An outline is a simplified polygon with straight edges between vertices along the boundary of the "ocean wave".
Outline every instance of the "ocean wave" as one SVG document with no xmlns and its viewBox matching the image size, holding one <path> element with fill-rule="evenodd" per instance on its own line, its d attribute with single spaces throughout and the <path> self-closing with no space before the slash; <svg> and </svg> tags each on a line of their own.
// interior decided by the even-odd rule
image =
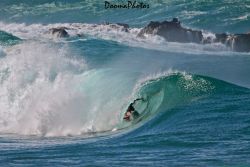
<svg viewBox="0 0 250 167">
<path fill-rule="evenodd" d="M 44 41 L 45 40 L 53 40 L 59 42 L 65 41 L 65 39 L 60 39 L 56 36 L 51 33 L 51 29 L 61 27 L 65 27 L 70 37 L 75 37 L 83 39 L 92 38 L 97 38 L 119 42 L 119 43 L 133 47 L 139 47 L 148 49 L 164 51 L 169 52 L 186 53 L 195 54 L 204 54 L 219 55 L 228 56 L 236 54 L 235 52 L 232 52 L 230 48 L 221 43 L 202 44 L 188 43 L 167 42 L 166 40 L 159 36 L 155 35 L 145 35 L 145 38 L 138 37 L 138 33 L 140 32 L 141 28 L 129 28 L 128 31 L 124 31 L 124 27 L 116 24 L 95 24 L 73 23 L 61 23 L 44 25 L 42 24 L 32 24 L 30 25 L 13 23 L 9 24 L 4 23 L 0 21 L 0 29 L 1 29 L 23 39 L 36 40 Z M 211 37 L 215 35 L 210 32 L 203 31 L 204 37 Z M 237 53 L 237 55 L 241 54 L 244 55 L 248 55 L 248 53 Z"/>
<path fill-rule="evenodd" d="M 86 1 L 82 2 L 74 2 L 76 3 L 70 2 L 72 3 L 55 2 L 41 3 L 42 2 L 34 3 L 25 3 L 25 2 L 17 4 L 10 4 L 1 9 L 7 13 L 11 14 L 10 20 L 11 19 L 17 19 L 21 17 L 30 16 L 34 16 L 52 14 L 64 11 L 81 10 L 83 9 L 87 11 L 92 12 L 95 10 L 94 3 L 89 1 Z M 99 3 L 101 3 L 96 1 L 95 4 Z"/>
<path fill-rule="evenodd" d="M 139 124 L 142 125 L 160 113 L 169 111 L 168 109 L 207 97 L 217 89 L 219 81 L 201 76 L 171 71 L 154 75 L 144 75 L 137 73 L 126 71 L 119 71 L 112 69 L 96 69 L 88 70 L 83 58 L 77 58 L 67 51 L 67 47 L 64 45 L 60 47 L 54 44 L 31 42 L 27 42 L 16 45 L 9 49 L 6 56 L 0 60 L 0 104 L 1 108 L 0 131 L 1 134 L 8 133 L 28 135 L 49 136 L 54 136 L 83 135 L 87 136 L 96 135 L 106 132 L 116 131 L 123 128 L 134 129 L 138 122 L 132 124 L 123 121 L 122 117 L 129 103 L 136 98 L 143 97 L 147 104 L 143 103 L 137 104 L 136 108 L 143 117 Z M 227 84 L 223 84 L 219 87 L 228 88 Z"/>
<path fill-rule="evenodd" d="M 46 115 L 50 115 L 53 110 L 59 111 L 64 109 L 56 108 L 57 104 L 67 103 L 71 106 L 70 101 L 78 96 L 77 94 L 74 96 L 70 95 L 75 91 L 68 88 L 73 84 L 77 77 L 73 77 L 86 69 L 86 64 L 72 55 L 72 53 L 68 54 L 65 46 L 62 48 L 49 44 L 34 43 L 19 44 L 7 50 L 6 56 L 0 59 L 0 95 L 1 117 L 0 121 L 1 127 L 1 132 L 6 131 L 11 133 L 26 134 L 44 133 L 44 123 L 51 121 L 46 119 Z M 49 117 L 52 118 L 53 114 Z"/>
<path fill-rule="evenodd" d="M 0 45 L 5 46 L 15 45 L 16 44 L 20 42 L 21 40 L 21 39 L 15 36 L 13 36 L 13 35 L 3 31 L 0 31 Z"/>
</svg>

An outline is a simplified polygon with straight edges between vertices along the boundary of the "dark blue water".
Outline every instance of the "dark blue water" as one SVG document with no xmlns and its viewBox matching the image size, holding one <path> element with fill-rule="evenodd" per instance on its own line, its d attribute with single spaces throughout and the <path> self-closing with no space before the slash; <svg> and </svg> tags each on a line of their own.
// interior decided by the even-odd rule
<svg viewBox="0 0 250 167">
<path fill-rule="evenodd" d="M 250 29 L 250 2 L 229 0 L 221 2 L 213 1 L 148 1 L 150 9 L 104 9 L 104 1 L 51 1 L 47 0 L 35 1 L 13 1 L 1 0 L 0 5 L 0 166 L 250 166 L 250 76 L 250 53 L 232 52 L 222 44 L 211 44 L 207 45 L 172 43 L 156 36 L 149 36 L 144 39 L 137 38 L 138 31 L 152 20 L 170 20 L 177 16 L 185 27 L 203 30 L 203 34 L 212 34 L 220 32 L 239 33 L 247 33 Z M 144 101 L 140 101 L 134 106 L 141 116 L 139 121 L 125 122 L 122 118 L 129 104 L 135 99 L 143 96 Z M 56 27 L 67 27 L 69 38 L 58 38 L 48 30 Z M 103 22 L 126 23 L 131 26 L 128 33 L 106 24 Z"/>
</svg>

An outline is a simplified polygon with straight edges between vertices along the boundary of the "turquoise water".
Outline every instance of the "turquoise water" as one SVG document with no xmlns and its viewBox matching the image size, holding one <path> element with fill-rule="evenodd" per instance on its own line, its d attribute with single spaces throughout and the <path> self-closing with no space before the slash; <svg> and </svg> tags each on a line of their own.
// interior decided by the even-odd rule
<svg viewBox="0 0 250 167">
<path fill-rule="evenodd" d="M 37 1 L 13 1 L 1 0 L 0 5 L 0 166 L 250 166 L 250 138 L 250 54 L 231 51 L 222 44 L 217 43 L 204 45 L 173 43 L 156 36 L 148 36 L 143 39 L 137 37 L 138 32 L 152 20 L 157 21 L 170 20 L 177 16 L 185 27 L 202 30 L 203 34 L 226 33 L 246 33 L 250 31 L 250 1 L 200 1 L 196 0 L 190 1 L 181 0 L 171 1 L 143 1 L 150 5 L 150 9 L 104 9 L 104 1 L 68 1 L 64 0 L 56 1 L 41 0 Z M 142 97 L 146 100 L 138 102 L 135 107 L 141 115 L 139 121 L 126 122 L 121 118 L 129 105 L 134 99 Z M 48 30 L 56 27 L 66 27 L 69 34 L 69 38 L 58 38 Z M 104 22 L 127 23 L 131 27 L 127 33 L 111 25 L 103 25 Z"/>
</svg>

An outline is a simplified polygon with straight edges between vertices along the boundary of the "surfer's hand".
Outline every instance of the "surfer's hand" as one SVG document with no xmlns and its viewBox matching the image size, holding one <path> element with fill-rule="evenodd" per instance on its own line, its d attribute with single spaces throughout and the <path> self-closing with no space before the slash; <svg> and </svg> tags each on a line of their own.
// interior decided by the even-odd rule
<svg viewBox="0 0 250 167">
<path fill-rule="evenodd" d="M 130 121 L 130 117 L 129 116 L 125 116 L 123 119 L 127 121 Z"/>
</svg>

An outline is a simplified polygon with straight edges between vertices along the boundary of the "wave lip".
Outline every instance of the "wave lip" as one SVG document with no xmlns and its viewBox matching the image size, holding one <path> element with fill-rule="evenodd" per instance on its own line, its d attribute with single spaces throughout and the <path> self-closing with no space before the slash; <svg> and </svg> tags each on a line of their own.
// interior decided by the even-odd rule
<svg viewBox="0 0 250 167">
<path fill-rule="evenodd" d="M 224 81 L 209 77 L 199 75 L 182 73 L 180 72 L 167 72 L 167 73 L 154 76 L 148 77 L 140 83 L 136 89 L 138 93 L 136 97 L 143 97 L 149 101 L 146 108 L 142 101 L 135 106 L 138 111 L 142 110 L 144 115 L 142 123 L 144 125 L 130 135 L 143 136 L 153 133 L 154 134 L 162 134 L 162 130 L 171 128 L 171 126 L 175 126 L 175 122 L 170 123 L 167 119 L 178 111 L 177 118 L 170 117 L 178 122 L 178 119 L 185 121 L 193 120 L 199 122 L 198 115 L 202 113 L 201 120 L 215 118 L 217 112 L 227 112 L 232 105 L 226 106 L 222 103 L 228 100 L 229 104 L 231 100 L 239 102 L 241 100 L 246 104 L 249 100 L 245 97 L 249 97 L 250 93 L 249 89 L 232 84 Z M 203 104 L 206 104 L 211 109 L 211 113 L 206 111 L 209 109 L 203 109 Z M 234 106 L 233 109 L 234 110 L 239 106 Z M 223 109 L 220 110 L 221 105 Z M 192 106 L 198 106 L 198 108 Z M 198 112 L 196 116 L 196 112 Z"/>
<path fill-rule="evenodd" d="M 207 96 L 213 91 L 214 87 L 210 81 L 205 78 L 199 76 L 187 74 L 185 73 L 176 72 L 170 73 L 160 75 L 160 76 L 149 78 L 145 81 L 141 82 L 140 86 L 136 87 L 138 96 L 145 98 L 148 102 L 147 112 L 156 113 L 163 109 L 166 110 L 177 105 L 183 104 L 190 101 L 199 99 L 205 95 Z"/>
</svg>

